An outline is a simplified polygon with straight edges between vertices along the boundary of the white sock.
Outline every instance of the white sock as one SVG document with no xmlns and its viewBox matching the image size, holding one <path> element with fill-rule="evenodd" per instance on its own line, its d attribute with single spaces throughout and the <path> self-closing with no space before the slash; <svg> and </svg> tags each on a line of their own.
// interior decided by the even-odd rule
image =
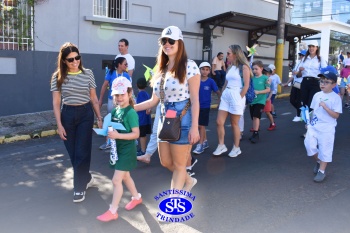
<svg viewBox="0 0 350 233">
<path fill-rule="evenodd" d="M 141 198 L 141 194 L 139 192 L 137 197 L 132 197 L 133 199 L 138 200 Z"/>
<path fill-rule="evenodd" d="M 319 170 L 323 175 L 325 172 L 325 171 L 320 169 Z"/>
<path fill-rule="evenodd" d="M 110 205 L 109 211 L 110 210 L 112 214 L 116 214 L 116 213 L 118 209 L 118 207 L 116 208 L 114 208 Z"/>
</svg>

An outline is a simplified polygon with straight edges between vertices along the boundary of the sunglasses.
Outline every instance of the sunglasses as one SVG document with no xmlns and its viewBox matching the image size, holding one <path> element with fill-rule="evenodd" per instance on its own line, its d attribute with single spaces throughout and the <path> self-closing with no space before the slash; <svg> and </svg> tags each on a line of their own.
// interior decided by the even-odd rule
<svg viewBox="0 0 350 233">
<path fill-rule="evenodd" d="M 168 38 L 161 38 L 161 44 L 164 45 L 168 42 L 170 45 L 174 45 L 175 44 L 175 40 Z"/>
<path fill-rule="evenodd" d="M 78 56 L 71 58 L 66 58 L 66 60 L 70 63 L 74 62 L 74 58 L 77 62 L 78 61 L 82 58 L 81 57 L 79 54 Z"/>
</svg>

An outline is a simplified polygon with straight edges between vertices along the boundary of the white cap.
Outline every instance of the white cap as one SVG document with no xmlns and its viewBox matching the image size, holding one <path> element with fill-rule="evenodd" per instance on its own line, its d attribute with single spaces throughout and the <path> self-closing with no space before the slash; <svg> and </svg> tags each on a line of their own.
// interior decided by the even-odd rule
<svg viewBox="0 0 350 233">
<path fill-rule="evenodd" d="M 311 41 L 307 41 L 307 45 L 310 46 L 310 45 L 317 46 L 318 48 L 319 45 L 317 41 L 318 40 L 309 40 Z"/>
<path fill-rule="evenodd" d="M 112 96 L 116 94 L 123 94 L 127 93 L 127 91 L 128 87 L 132 87 L 131 83 L 127 78 L 123 76 L 118 76 L 112 83 L 111 91 L 112 89 L 111 96 Z"/>
<path fill-rule="evenodd" d="M 181 31 L 178 27 L 174 26 L 169 26 L 163 30 L 161 36 L 161 38 L 169 38 L 175 40 L 183 40 L 183 36 Z"/>
<path fill-rule="evenodd" d="M 272 70 L 275 70 L 276 69 L 275 65 L 271 64 L 269 64 L 268 67 L 269 68 Z"/>
<path fill-rule="evenodd" d="M 203 67 L 207 67 L 211 68 L 211 65 L 207 62 L 203 62 L 199 65 L 199 69 Z"/>
</svg>

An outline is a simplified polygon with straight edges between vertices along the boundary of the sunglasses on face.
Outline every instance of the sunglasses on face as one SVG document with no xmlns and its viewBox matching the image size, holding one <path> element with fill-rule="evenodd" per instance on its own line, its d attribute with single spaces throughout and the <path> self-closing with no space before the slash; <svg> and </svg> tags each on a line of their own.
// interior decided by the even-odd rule
<svg viewBox="0 0 350 233">
<path fill-rule="evenodd" d="M 77 62 L 78 61 L 82 58 L 81 57 L 79 54 L 78 56 L 70 58 L 66 58 L 66 62 L 67 61 L 70 63 L 74 62 L 74 58 Z"/>
<path fill-rule="evenodd" d="M 175 44 L 175 40 L 168 38 L 161 38 L 161 44 L 164 45 L 168 42 L 170 45 L 174 45 Z"/>
</svg>

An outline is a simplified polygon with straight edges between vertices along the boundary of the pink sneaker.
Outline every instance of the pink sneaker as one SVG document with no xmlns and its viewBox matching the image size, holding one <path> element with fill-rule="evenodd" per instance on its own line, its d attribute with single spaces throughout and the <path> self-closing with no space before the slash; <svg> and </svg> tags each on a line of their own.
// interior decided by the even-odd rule
<svg viewBox="0 0 350 233">
<path fill-rule="evenodd" d="M 99 216 L 97 216 L 97 219 L 103 222 L 108 222 L 112 220 L 116 220 L 118 218 L 118 214 L 117 211 L 114 215 L 110 210 L 107 210 L 105 213 Z"/>
<path fill-rule="evenodd" d="M 130 210 L 134 209 L 137 205 L 141 204 L 142 202 L 141 194 L 139 194 L 140 198 L 138 199 L 137 199 L 133 197 L 132 198 L 132 199 L 125 207 L 126 210 Z"/>
</svg>

